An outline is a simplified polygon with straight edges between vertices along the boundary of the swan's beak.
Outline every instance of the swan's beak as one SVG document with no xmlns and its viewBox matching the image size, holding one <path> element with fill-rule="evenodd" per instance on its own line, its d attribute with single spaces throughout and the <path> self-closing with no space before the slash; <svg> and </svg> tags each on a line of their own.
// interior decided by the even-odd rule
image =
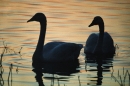
<svg viewBox="0 0 130 86">
<path fill-rule="evenodd" d="M 94 26 L 93 25 L 93 23 L 91 23 L 88 27 Z"/>
<path fill-rule="evenodd" d="M 27 23 L 31 21 L 32 20 L 28 20 Z"/>
<path fill-rule="evenodd" d="M 32 17 L 31 19 L 26 22 L 29 22 L 34 21 L 34 19 Z"/>
</svg>

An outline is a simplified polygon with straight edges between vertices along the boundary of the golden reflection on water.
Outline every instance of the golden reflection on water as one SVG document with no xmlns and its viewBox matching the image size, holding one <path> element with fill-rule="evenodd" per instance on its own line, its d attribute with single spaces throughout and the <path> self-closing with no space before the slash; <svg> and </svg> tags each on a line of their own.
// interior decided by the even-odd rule
<svg viewBox="0 0 130 86">
<path fill-rule="evenodd" d="M 12 63 L 14 64 L 13 73 L 13 86 L 18 86 L 19 82 L 23 86 L 36 86 L 37 84 L 34 77 L 36 75 L 31 71 L 32 69 L 31 63 L 32 59 L 32 55 L 35 49 L 37 42 L 39 34 L 39 30 L 40 26 L 38 22 L 27 23 L 27 20 L 31 18 L 36 12 L 42 12 L 46 15 L 47 19 L 47 30 L 46 34 L 45 43 L 52 41 L 64 41 L 69 42 L 80 43 L 84 45 L 89 35 L 93 32 L 98 32 L 98 26 L 96 26 L 89 28 L 88 26 L 91 22 L 94 16 L 102 16 L 105 22 L 105 31 L 109 32 L 113 38 L 114 42 L 119 45 L 120 49 L 117 51 L 119 52 L 118 56 L 115 56 L 115 60 L 113 61 L 113 65 L 115 68 L 116 74 L 118 69 L 121 69 L 124 65 L 128 70 L 130 67 L 129 60 L 125 61 L 122 61 L 125 63 L 121 63 L 122 59 L 122 58 L 129 59 L 130 59 L 130 53 L 129 55 L 130 49 L 130 16 L 130 1 L 128 0 L 124 1 L 124 0 L 117 1 L 109 0 L 89 0 L 85 1 L 75 0 L 68 1 L 60 0 L 62 1 L 54 0 L 43 0 L 45 1 L 39 0 L 35 1 L 25 0 L 21 1 L 13 0 L 12 1 L 6 0 L 2 0 L 0 4 L 0 52 L 2 52 L 3 48 L 3 40 L 4 40 L 8 47 L 15 50 L 15 51 L 19 51 L 20 47 L 24 47 L 23 48 L 21 52 L 23 54 L 22 59 L 17 55 L 12 55 L 8 53 L 3 57 L 3 66 L 5 70 L 5 74 L 3 76 L 4 80 L 6 81 L 8 74 L 9 70 L 8 68 L 11 62 Z M 80 62 L 81 66 L 80 73 L 74 74 L 75 76 L 74 77 L 69 79 L 70 82 L 61 82 L 64 84 L 74 86 L 75 86 L 74 82 L 78 85 L 77 77 L 79 74 L 82 81 L 82 85 L 97 83 L 92 81 L 96 79 L 91 77 L 96 76 L 96 72 L 87 71 L 87 73 L 84 69 L 84 57 L 83 50 L 81 50 L 81 54 L 79 57 Z M 104 74 L 103 83 L 101 84 L 105 85 L 107 84 L 108 86 L 113 85 L 119 85 L 115 82 L 113 82 L 108 78 L 110 73 L 111 72 Z M 15 70 L 18 66 L 19 68 L 19 72 L 20 73 L 16 74 Z M 50 85 L 50 80 L 45 80 L 45 84 Z M 112 83 L 108 83 L 109 79 Z M 7 86 L 7 84 L 5 81 L 5 86 Z M 89 69 L 94 69 L 90 67 Z"/>
</svg>

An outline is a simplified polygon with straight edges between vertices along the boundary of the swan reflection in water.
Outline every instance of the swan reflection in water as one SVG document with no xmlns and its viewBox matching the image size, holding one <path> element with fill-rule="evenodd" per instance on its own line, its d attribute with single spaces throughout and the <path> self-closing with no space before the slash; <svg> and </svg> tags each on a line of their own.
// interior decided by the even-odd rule
<svg viewBox="0 0 130 86">
<path fill-rule="evenodd" d="M 115 55 L 111 54 L 113 55 L 86 55 L 86 61 L 85 62 L 86 66 L 85 67 L 86 71 L 92 71 L 97 71 L 97 77 L 91 77 L 93 78 L 97 78 L 96 83 L 96 85 L 102 85 L 103 75 L 102 73 L 105 72 L 110 72 L 110 68 L 113 67 L 112 60 L 113 62 L 113 56 Z M 88 70 L 87 67 L 87 66 L 91 67 L 95 67 L 95 64 L 97 69 L 90 69 Z M 96 81 L 92 80 L 90 81 L 94 82 Z M 92 83 L 88 83 L 89 85 Z"/>
<path fill-rule="evenodd" d="M 70 77 L 66 78 L 68 77 L 63 77 L 64 76 L 71 76 L 71 74 L 79 72 L 79 70 L 75 70 L 79 67 L 79 61 L 77 58 L 77 60 L 69 62 L 62 62 L 54 63 L 50 62 L 49 64 L 49 62 L 45 63 L 45 62 L 41 64 L 37 63 L 33 63 L 33 67 L 35 65 L 34 69 L 33 70 L 34 73 L 35 71 L 36 75 L 35 77 L 37 82 L 38 82 L 39 86 L 44 86 L 43 80 L 42 79 L 42 75 L 43 77 L 45 73 L 50 74 L 54 74 L 52 75 L 56 74 L 59 75 L 63 75 L 62 78 L 60 79 L 67 79 Z M 54 81 L 54 77 L 50 78 L 49 77 L 45 77 L 43 78 L 49 79 L 53 79 Z M 39 66 L 40 65 L 42 66 Z"/>
<path fill-rule="evenodd" d="M 78 73 L 80 71 L 75 69 L 79 68 L 79 60 L 76 60 L 72 62 L 68 62 L 54 63 L 41 63 L 43 64 L 36 63 L 32 64 L 36 66 L 34 67 L 33 71 L 34 73 L 35 71 L 36 75 L 35 77 L 37 82 L 38 82 L 39 86 L 45 86 L 44 84 L 44 80 L 43 82 L 42 78 L 44 75 L 45 74 L 51 74 L 54 76 L 52 77 L 45 77 L 43 78 L 47 79 L 53 80 L 53 85 L 54 83 L 54 79 L 56 79 L 57 79 L 57 77 L 55 78 L 54 75 L 55 74 L 63 76 L 60 78 L 59 76 L 58 79 L 68 79 L 70 78 L 68 77 L 62 77 L 64 76 L 70 76 L 74 73 Z M 85 63 L 86 65 L 86 71 L 97 71 L 97 75 L 96 77 L 94 76 L 90 78 L 97 78 L 97 80 L 95 81 L 91 80 L 93 82 L 87 82 L 88 85 L 89 83 L 89 85 L 94 83 L 96 82 L 96 85 L 102 85 L 103 75 L 102 73 L 105 72 L 110 72 L 110 68 L 114 66 L 112 64 L 113 58 L 112 54 L 111 56 L 103 56 L 102 55 L 102 60 L 100 59 L 100 61 L 99 61 L 95 58 L 99 58 L 98 59 L 101 58 L 101 57 L 96 55 L 88 55 L 87 54 Z M 91 67 L 95 67 L 97 68 L 95 69 L 87 69 L 87 66 Z M 96 63 L 96 66 L 95 65 Z M 40 65 L 42 66 L 39 66 Z"/>
</svg>

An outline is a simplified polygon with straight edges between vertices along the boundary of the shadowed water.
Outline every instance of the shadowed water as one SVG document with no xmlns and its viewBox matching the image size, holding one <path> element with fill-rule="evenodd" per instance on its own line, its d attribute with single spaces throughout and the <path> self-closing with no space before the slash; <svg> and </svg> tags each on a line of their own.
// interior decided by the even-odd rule
<svg viewBox="0 0 130 86">
<path fill-rule="evenodd" d="M 69 1 L 45 0 L 44 1 L 40 0 L 35 1 L 25 0 L 20 1 L 16 0 L 8 1 L 10 0 L 2 0 L 0 3 L 0 52 L 2 56 L 3 49 L 6 48 L 8 52 L 5 51 L 2 57 L 2 65 L 0 69 L 1 73 L 0 78 L 0 85 L 3 86 L 18 86 L 38 86 L 37 78 L 36 76 L 40 76 L 40 80 L 43 80 L 42 85 L 49 86 L 53 85 L 58 86 L 58 85 L 63 86 L 90 86 L 94 85 L 113 86 L 117 86 L 124 82 L 125 86 L 129 86 L 129 75 L 125 76 L 126 71 L 130 71 L 130 30 L 130 1 L 126 0 L 126 1 L 122 0 L 118 1 L 108 0 L 99 0 L 101 1 L 93 0 L 73 0 Z M 26 23 L 36 12 L 42 12 L 46 15 L 47 19 L 47 30 L 45 40 L 45 44 L 52 41 L 61 41 L 79 43 L 85 45 L 86 40 L 91 33 L 98 32 L 98 26 L 94 26 L 90 28 L 88 26 L 91 22 L 95 16 L 100 16 L 104 19 L 105 27 L 105 31 L 109 32 L 112 37 L 114 41 L 114 45 L 118 45 L 119 48 L 117 48 L 116 53 L 114 57 L 103 61 L 102 67 L 98 66 L 98 64 L 92 59 L 87 59 L 85 62 L 85 55 L 82 48 L 79 58 L 76 64 L 66 64 L 59 66 L 61 64 L 45 64 L 43 70 L 37 75 L 37 71 L 32 68 L 32 56 L 36 46 L 39 34 L 40 26 L 38 22 Z M 115 83 L 115 78 L 118 80 Z M 125 81 L 123 81 L 125 77 Z M 12 67 L 11 65 L 12 62 Z"/>
</svg>

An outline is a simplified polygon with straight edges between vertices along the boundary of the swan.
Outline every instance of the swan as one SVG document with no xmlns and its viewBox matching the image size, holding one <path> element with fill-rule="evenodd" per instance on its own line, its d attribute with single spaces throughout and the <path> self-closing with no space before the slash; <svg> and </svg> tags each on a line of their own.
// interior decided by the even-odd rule
<svg viewBox="0 0 130 86">
<path fill-rule="evenodd" d="M 87 54 L 100 54 L 98 55 L 103 54 L 107 55 L 111 54 L 112 55 L 113 54 L 114 56 L 115 52 L 115 49 L 112 37 L 110 35 L 108 32 L 104 32 L 104 23 L 103 19 L 99 16 L 98 16 L 94 17 L 94 18 L 92 22 L 89 26 L 90 27 L 94 25 L 98 25 L 99 27 L 99 33 L 94 33 L 90 34 L 86 42 L 84 49 L 84 53 Z"/>
<path fill-rule="evenodd" d="M 82 44 L 71 43 L 67 42 L 50 42 L 44 45 L 45 36 L 46 32 L 47 22 L 46 16 L 42 13 L 36 13 L 31 19 L 26 22 L 36 21 L 40 23 L 40 33 L 37 45 L 34 53 L 32 57 L 33 62 L 61 62 L 72 61 L 77 59 L 80 53 L 80 51 L 83 46 Z"/>
</svg>

